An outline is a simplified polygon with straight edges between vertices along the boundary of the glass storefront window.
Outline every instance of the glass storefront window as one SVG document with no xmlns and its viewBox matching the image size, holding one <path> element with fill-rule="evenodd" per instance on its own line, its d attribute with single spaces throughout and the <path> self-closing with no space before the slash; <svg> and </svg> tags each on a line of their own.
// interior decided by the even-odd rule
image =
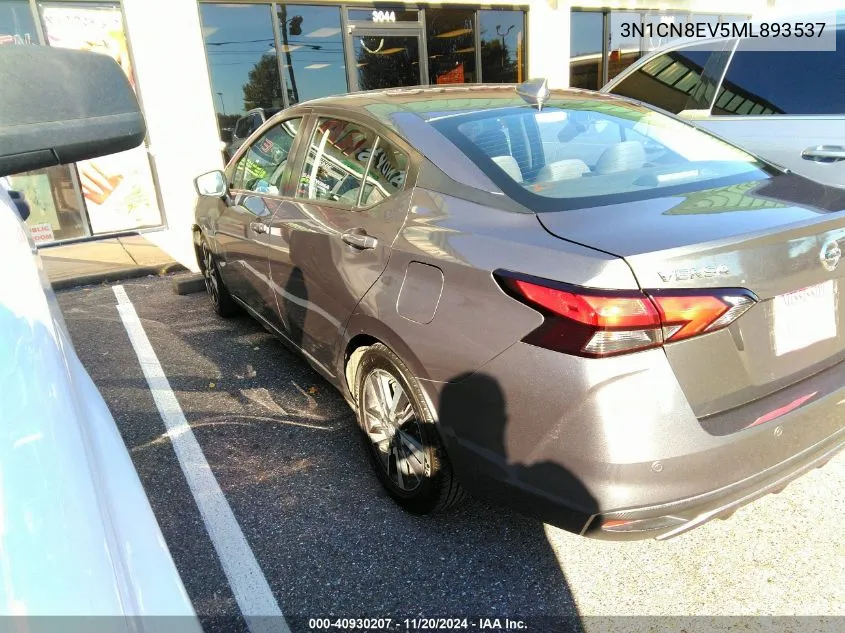
<svg viewBox="0 0 845 633">
<path fill-rule="evenodd" d="M 278 17 L 285 80 L 289 103 L 293 104 L 320 97 L 346 93 L 348 90 L 340 16 L 340 8 L 336 6 L 280 5 Z"/>
<path fill-rule="evenodd" d="M 123 231 L 160 225 L 162 221 L 146 147 L 142 146 L 130 150 L 76 163 L 77 170 L 92 233 L 96 234 Z M 123 25 L 123 14 L 117 3 L 96 3 L 74 4 L 61 2 L 39 3 L 46 36 L 51 46 L 79 50 L 88 50 L 111 56 L 120 66 L 134 87 L 135 78 Z"/>
<path fill-rule="evenodd" d="M 613 11 L 610 15 L 610 36 L 608 66 L 608 80 L 614 77 L 642 56 L 642 41 L 638 34 L 631 33 L 627 38 L 622 36 L 623 24 L 627 25 L 642 24 L 644 16 L 639 12 Z"/>
<path fill-rule="evenodd" d="M 479 14 L 481 45 L 481 80 L 485 83 L 522 83 L 525 78 L 525 13 L 521 11 L 499 10 L 481 10 Z"/>
<path fill-rule="evenodd" d="M 0 45 L 15 45 L 38 44 L 38 37 L 30 6 L 27 0 L 0 0 Z"/>
<path fill-rule="evenodd" d="M 462 9 L 433 9 L 426 9 L 426 31 L 428 55 L 429 84 L 473 83 L 478 81 L 476 71 L 475 26 L 475 11 Z"/>
<path fill-rule="evenodd" d="M 200 13 L 213 93 L 213 99 L 222 141 L 229 142 L 235 125 L 240 117 L 253 108 L 270 108 L 282 106 L 282 93 L 275 47 L 271 6 L 266 4 L 222 4 L 200 3 Z"/>
<path fill-rule="evenodd" d="M 571 15 L 570 74 L 570 83 L 572 87 L 596 90 L 601 88 L 603 72 L 602 58 L 604 23 L 604 16 L 602 12 L 579 11 L 573 11 Z"/>
<path fill-rule="evenodd" d="M 30 209 L 30 215 L 26 222 L 37 244 L 82 237 L 88 234 L 86 228 L 85 215 L 80 202 L 77 190 L 74 186 L 70 166 L 57 166 L 50 168 L 9 176 L 7 180 L 10 188 L 23 194 Z"/>
<path fill-rule="evenodd" d="M 359 35 L 353 36 L 353 51 L 357 70 L 358 90 L 366 90 L 419 85 L 421 81 L 419 65 L 419 38 L 415 33 L 409 35 L 399 34 Z"/>
</svg>

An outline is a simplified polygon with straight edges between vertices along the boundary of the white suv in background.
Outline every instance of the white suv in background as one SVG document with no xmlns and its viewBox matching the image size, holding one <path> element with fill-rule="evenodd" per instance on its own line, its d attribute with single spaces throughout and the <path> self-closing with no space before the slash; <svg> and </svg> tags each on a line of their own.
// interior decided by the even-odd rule
<svg viewBox="0 0 845 633">
<path fill-rule="evenodd" d="M 845 23 L 840 13 L 835 26 L 836 51 L 759 51 L 746 39 L 712 40 L 674 44 L 647 54 L 605 85 L 601 91 L 639 100 L 678 115 L 760 156 L 800 174 L 826 184 L 845 187 Z"/>
</svg>

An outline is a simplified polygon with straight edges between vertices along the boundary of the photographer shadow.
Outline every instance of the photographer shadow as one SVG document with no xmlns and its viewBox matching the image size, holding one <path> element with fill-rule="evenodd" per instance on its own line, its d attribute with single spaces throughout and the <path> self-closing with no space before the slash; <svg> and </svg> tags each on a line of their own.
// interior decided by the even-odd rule
<svg viewBox="0 0 845 633">
<path fill-rule="evenodd" d="M 514 586 L 513 599 L 506 612 L 510 616 L 526 616 L 533 630 L 555 631 L 583 631 L 578 611 L 563 570 L 546 536 L 543 522 L 533 517 L 542 516 L 557 526 L 577 533 L 597 507 L 597 502 L 579 479 L 560 464 L 549 461 L 526 464 L 515 462 L 508 448 L 508 417 L 506 397 L 497 380 L 485 373 L 459 375 L 442 388 L 439 404 L 439 422 L 451 454 L 456 473 L 475 498 L 467 510 L 479 517 L 487 515 L 499 525 L 507 544 L 501 553 L 503 580 Z M 497 500 L 503 500 L 518 512 L 494 505 Z M 561 510 L 560 499 L 565 499 L 571 509 Z M 517 565 L 508 570 L 504 565 L 507 560 Z"/>
</svg>

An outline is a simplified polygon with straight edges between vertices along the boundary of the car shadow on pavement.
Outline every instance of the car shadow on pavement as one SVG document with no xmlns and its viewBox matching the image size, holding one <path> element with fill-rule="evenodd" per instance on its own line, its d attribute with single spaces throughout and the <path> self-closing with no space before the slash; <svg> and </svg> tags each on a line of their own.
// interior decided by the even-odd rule
<svg viewBox="0 0 845 633">
<path fill-rule="evenodd" d="M 480 618 L 526 619 L 534 631 L 581 631 L 574 599 L 541 521 L 475 498 L 452 512 L 426 518 L 405 513 L 386 495 L 373 470 L 353 413 L 340 395 L 299 357 L 246 316 L 222 321 L 211 313 L 204 296 L 154 298 L 156 285 L 147 287 L 127 288 L 173 390 L 293 633 L 308 631 L 310 617 L 388 617 L 404 626 L 404 619 L 438 617 L 469 618 L 469 627 L 477 629 Z M 97 320 L 96 335 L 73 318 L 84 359 L 117 420 L 192 601 L 208 632 L 240 629 L 237 606 L 221 580 L 218 564 L 202 536 L 202 525 L 175 460 L 173 450 L 131 351 L 120 344 L 120 322 Z M 504 399 L 494 397 L 498 386 L 491 382 L 488 401 L 499 414 L 474 418 L 488 439 L 475 439 L 481 443 L 503 442 L 508 422 Z M 113 299 L 97 295 L 74 316 L 96 318 Z M 104 339 L 117 341 L 105 357 L 98 351 Z M 464 415 L 460 405 L 451 413 L 447 399 L 445 416 Z M 518 476 L 531 474 L 538 466 L 525 466 Z M 564 475 L 557 467 L 542 476 Z"/>
<path fill-rule="evenodd" d="M 468 618 L 470 628 L 482 618 L 527 619 L 534 631 L 581 631 L 577 609 L 562 569 L 547 539 L 542 521 L 475 498 L 454 511 L 426 518 L 405 513 L 386 495 L 371 467 L 369 456 L 354 416 L 340 395 L 285 346 L 271 338 L 260 346 L 265 354 L 247 391 L 261 392 L 284 410 L 272 412 L 266 404 L 240 401 L 239 412 L 220 411 L 217 415 L 235 424 L 202 426 L 203 420 L 186 409 L 189 420 L 280 604 L 293 632 L 308 631 L 309 618 L 335 617 L 408 618 Z M 507 416 L 500 388 L 491 380 L 487 402 L 500 405 L 498 413 L 477 421 L 490 438 L 499 437 L 503 452 Z M 191 340 L 189 345 L 223 366 L 237 359 L 238 352 L 228 345 L 225 358 L 215 356 L 224 350 L 209 341 Z M 543 477 L 566 476 L 562 469 L 543 464 L 516 470 L 518 476 L 529 478 L 540 470 Z M 444 416 L 463 415 L 461 407 L 451 411 L 447 386 Z M 284 380 L 274 371 L 260 370 L 270 364 L 284 372 Z M 249 322 L 237 326 L 258 327 Z"/>
</svg>

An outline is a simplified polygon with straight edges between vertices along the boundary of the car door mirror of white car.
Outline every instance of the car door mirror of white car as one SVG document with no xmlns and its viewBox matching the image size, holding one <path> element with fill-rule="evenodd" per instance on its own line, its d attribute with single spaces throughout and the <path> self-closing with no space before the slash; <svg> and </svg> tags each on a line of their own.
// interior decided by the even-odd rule
<svg viewBox="0 0 845 633">
<path fill-rule="evenodd" d="M 21 220 L 25 221 L 29 218 L 31 211 L 23 193 L 12 190 L 7 190 L 7 193 L 11 199 L 15 206 L 19 216 L 20 216 Z"/>
<path fill-rule="evenodd" d="M 147 130 L 134 91 L 120 66 L 107 55 L 41 46 L 1 46 L 0 51 L 0 75 L 3 79 L 3 89 L 0 93 L 0 176 L 65 164 L 131 149 L 142 143 Z"/>
<path fill-rule="evenodd" d="M 684 110 L 678 113 L 677 116 L 685 120 L 689 120 L 693 121 L 706 119 L 710 117 L 710 110 L 706 109 L 687 109 L 689 110 Z"/>
<path fill-rule="evenodd" d="M 194 182 L 197 193 L 202 196 L 222 198 L 228 194 L 228 188 L 225 175 L 221 170 L 216 170 L 201 175 L 195 178 Z"/>
</svg>

